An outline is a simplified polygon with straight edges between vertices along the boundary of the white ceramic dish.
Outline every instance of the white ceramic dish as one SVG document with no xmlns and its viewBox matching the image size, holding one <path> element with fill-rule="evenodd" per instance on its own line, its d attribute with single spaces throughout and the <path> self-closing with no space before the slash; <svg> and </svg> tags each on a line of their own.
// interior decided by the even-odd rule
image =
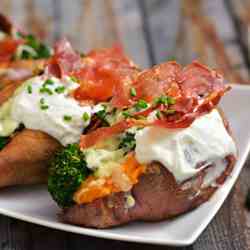
<svg viewBox="0 0 250 250">
<path fill-rule="evenodd" d="M 182 246 L 192 244 L 199 236 L 215 215 L 228 195 L 240 172 L 247 157 L 250 147 L 250 131 L 249 127 L 250 123 L 249 107 L 250 101 L 250 87 L 244 86 L 233 86 L 233 89 L 224 98 L 221 105 L 229 120 L 239 148 L 239 158 L 232 174 L 225 183 L 216 193 L 209 202 L 204 204 L 195 210 L 170 221 L 166 221 L 157 223 L 133 223 L 129 225 L 107 230 L 97 230 L 68 225 L 58 222 L 57 217 L 59 210 L 48 194 L 45 186 L 23 187 L 11 188 L 0 191 L 0 213 L 11 217 L 53 228 L 76 233 L 86 235 L 111 239 L 146 243 Z"/>
</svg>

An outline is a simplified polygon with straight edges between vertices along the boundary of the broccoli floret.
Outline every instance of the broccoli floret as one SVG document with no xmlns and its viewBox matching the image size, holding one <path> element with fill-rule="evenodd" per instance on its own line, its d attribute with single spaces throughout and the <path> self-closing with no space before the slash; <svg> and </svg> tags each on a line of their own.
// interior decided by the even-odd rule
<svg viewBox="0 0 250 250">
<path fill-rule="evenodd" d="M 49 170 L 48 185 L 48 189 L 53 198 L 57 203 L 61 207 L 68 207 L 74 204 L 73 197 L 74 192 L 76 191 L 82 182 L 90 173 L 86 163 L 84 155 L 77 144 L 71 144 L 66 147 L 62 150 L 58 152 L 52 160 L 50 164 Z"/>
<path fill-rule="evenodd" d="M 1 137 L 0 135 L 0 150 L 2 150 L 5 146 L 7 143 L 8 145 L 9 139 L 10 141 L 9 137 Z"/>
<path fill-rule="evenodd" d="M 26 49 L 22 50 L 21 54 L 17 57 L 20 57 L 20 59 L 36 59 L 49 58 L 52 54 L 51 49 L 46 45 L 42 43 L 39 39 L 34 36 L 30 34 L 26 35 L 18 33 L 18 36 L 22 38 L 25 42 L 24 45 L 27 46 L 33 50 L 35 54 L 30 53 L 30 51 Z"/>
<path fill-rule="evenodd" d="M 135 134 L 130 132 L 126 132 L 123 136 L 121 141 L 119 145 L 119 148 L 122 148 L 126 153 L 131 151 L 135 149 L 136 143 L 135 138 Z"/>
</svg>

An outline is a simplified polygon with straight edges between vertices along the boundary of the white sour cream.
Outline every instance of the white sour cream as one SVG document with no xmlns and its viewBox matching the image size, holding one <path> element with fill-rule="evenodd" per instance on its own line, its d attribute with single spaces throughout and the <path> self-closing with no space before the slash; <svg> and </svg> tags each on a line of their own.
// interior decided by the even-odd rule
<svg viewBox="0 0 250 250">
<path fill-rule="evenodd" d="M 136 142 L 136 147 L 135 151 L 137 160 L 142 164 L 148 164 L 154 161 L 161 163 L 164 166 L 173 174 L 177 182 L 181 182 L 197 174 L 197 172 L 201 170 L 196 168 L 198 164 L 205 163 L 207 165 L 225 157 L 230 154 L 236 155 L 236 147 L 232 138 L 228 133 L 224 126 L 222 118 L 217 110 L 213 110 L 213 111 L 195 120 L 191 126 L 185 129 L 173 131 L 168 129 L 157 127 L 148 127 L 138 131 L 135 136 Z"/>
<path fill-rule="evenodd" d="M 19 124 L 24 124 L 25 127 L 29 129 L 40 130 L 50 135 L 58 140 L 63 145 L 79 142 L 83 129 L 90 124 L 91 115 L 96 111 L 89 106 L 80 106 L 78 102 L 68 94 L 79 85 L 68 78 L 62 79 L 52 78 L 53 84 L 45 86 L 51 90 L 53 94 L 41 93 L 45 80 L 40 76 L 31 79 L 27 81 L 19 92 L 13 97 L 10 114 L 10 117 Z M 65 88 L 64 91 L 55 92 L 60 88 Z M 85 113 L 85 119 L 82 118 Z"/>
</svg>

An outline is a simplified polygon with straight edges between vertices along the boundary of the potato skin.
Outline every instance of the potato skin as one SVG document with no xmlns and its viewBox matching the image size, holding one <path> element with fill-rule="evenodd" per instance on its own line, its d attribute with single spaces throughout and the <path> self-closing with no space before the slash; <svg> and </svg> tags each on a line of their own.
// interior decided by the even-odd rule
<svg viewBox="0 0 250 250">
<path fill-rule="evenodd" d="M 17 132 L 11 140 L 0 152 L 0 188 L 8 186 L 19 185 L 23 184 L 46 183 L 47 181 L 47 168 L 49 160 L 54 154 L 61 146 L 59 142 L 43 132 L 25 129 L 20 132 Z"/>
</svg>

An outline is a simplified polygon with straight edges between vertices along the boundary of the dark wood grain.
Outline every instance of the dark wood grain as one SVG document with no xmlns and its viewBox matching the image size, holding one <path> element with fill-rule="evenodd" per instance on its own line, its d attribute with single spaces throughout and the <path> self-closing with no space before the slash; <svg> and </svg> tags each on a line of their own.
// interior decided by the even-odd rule
<svg viewBox="0 0 250 250">
<path fill-rule="evenodd" d="M 90 48 L 111 46 L 114 42 L 120 42 L 131 57 L 142 67 L 147 67 L 156 63 L 175 58 L 182 64 L 187 64 L 194 59 L 198 59 L 214 67 L 220 68 L 226 75 L 230 81 L 248 83 L 250 77 L 249 48 L 250 44 L 246 32 L 250 27 L 249 0 L 183 0 L 109 0 L 105 1 L 93 0 L 0 0 L 0 11 L 11 16 L 13 20 L 29 31 L 40 36 L 51 44 L 62 36 L 67 36 L 78 50 L 87 52 Z M 69 250 L 92 249 L 148 249 L 178 249 L 169 247 L 147 245 L 100 239 L 58 231 L 12 219 L 4 216 L 0 216 L 0 249 L 12 250 L 37 249 Z M 235 187 L 214 219 L 194 245 L 184 248 L 177 248 L 181 250 L 213 250 L 250 249 L 250 215 L 244 207 L 244 201 L 247 191 L 250 186 L 250 160 L 248 160 Z"/>
</svg>

